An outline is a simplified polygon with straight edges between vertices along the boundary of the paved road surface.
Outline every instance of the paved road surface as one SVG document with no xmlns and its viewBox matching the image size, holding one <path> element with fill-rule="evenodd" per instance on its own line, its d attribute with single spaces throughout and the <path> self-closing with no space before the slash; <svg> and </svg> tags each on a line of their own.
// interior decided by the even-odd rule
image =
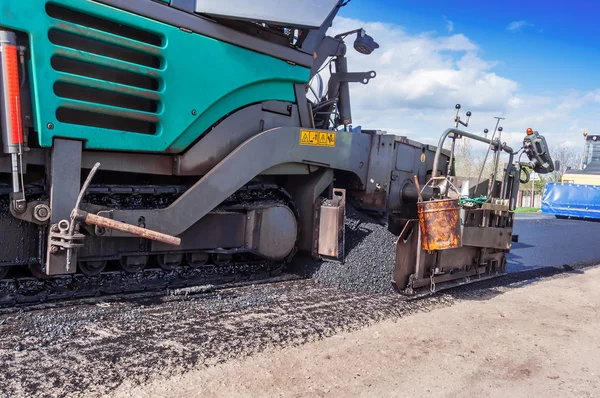
<svg viewBox="0 0 600 398">
<path fill-rule="evenodd" d="M 573 220 L 559 220 L 550 215 L 535 214 L 518 214 L 515 223 L 514 234 L 519 234 L 519 241 L 512 244 L 511 253 L 507 256 L 508 262 L 507 268 L 509 272 L 516 272 L 538 267 L 551 266 L 561 266 L 580 262 L 597 260 L 600 264 L 600 222 L 593 222 Z"/>
</svg>

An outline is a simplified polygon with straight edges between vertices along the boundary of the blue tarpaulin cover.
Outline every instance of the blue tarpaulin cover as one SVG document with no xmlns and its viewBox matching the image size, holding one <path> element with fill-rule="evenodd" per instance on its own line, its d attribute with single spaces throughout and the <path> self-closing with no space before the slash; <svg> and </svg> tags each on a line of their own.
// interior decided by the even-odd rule
<svg viewBox="0 0 600 398">
<path fill-rule="evenodd" d="M 600 186 L 576 184 L 567 184 L 550 182 L 546 184 L 542 202 L 541 212 L 547 214 L 569 217 L 586 218 L 600 219 Z"/>
</svg>

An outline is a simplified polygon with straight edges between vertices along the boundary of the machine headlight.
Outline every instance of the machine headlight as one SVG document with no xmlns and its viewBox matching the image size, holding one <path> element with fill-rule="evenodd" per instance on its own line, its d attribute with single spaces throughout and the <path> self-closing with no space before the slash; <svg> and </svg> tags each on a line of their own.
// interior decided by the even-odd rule
<svg viewBox="0 0 600 398">
<path fill-rule="evenodd" d="M 354 47 L 356 51 L 362 54 L 368 55 L 372 53 L 375 49 L 379 48 L 378 42 L 377 44 L 372 37 L 366 34 L 364 30 L 360 30 L 362 31 L 358 35 L 357 33 L 354 43 Z"/>
</svg>

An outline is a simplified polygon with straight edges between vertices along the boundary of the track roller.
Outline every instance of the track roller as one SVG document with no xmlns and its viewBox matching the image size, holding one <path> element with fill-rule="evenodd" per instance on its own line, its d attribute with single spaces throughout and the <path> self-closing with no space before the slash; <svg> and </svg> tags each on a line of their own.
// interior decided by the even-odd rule
<svg viewBox="0 0 600 398">
<path fill-rule="evenodd" d="M 101 273 L 105 268 L 107 264 L 107 260 L 98 260 L 96 261 L 80 261 L 78 265 L 80 271 L 84 274 L 88 276 L 95 276 Z"/>
<path fill-rule="evenodd" d="M 150 256 L 132 256 L 122 257 L 120 260 L 120 264 L 123 270 L 130 273 L 136 273 L 144 269 L 148 262 Z"/>
<path fill-rule="evenodd" d="M 160 267 L 165 270 L 173 270 L 179 267 L 183 264 L 184 256 L 183 254 L 162 254 L 157 256 L 157 261 Z"/>
<path fill-rule="evenodd" d="M 196 268 L 204 266 L 208 262 L 209 258 L 210 257 L 208 253 L 187 253 L 186 256 L 186 263 L 193 268 Z"/>
<path fill-rule="evenodd" d="M 233 259 L 233 255 L 232 254 L 214 253 L 211 256 L 213 263 L 218 266 L 223 266 L 228 264 Z"/>
<path fill-rule="evenodd" d="M 28 266 L 28 268 L 33 277 L 37 279 L 45 280 L 50 279 L 50 276 L 46 275 L 46 274 L 43 270 L 41 264 L 37 263 L 39 264 L 32 264 Z"/>
</svg>

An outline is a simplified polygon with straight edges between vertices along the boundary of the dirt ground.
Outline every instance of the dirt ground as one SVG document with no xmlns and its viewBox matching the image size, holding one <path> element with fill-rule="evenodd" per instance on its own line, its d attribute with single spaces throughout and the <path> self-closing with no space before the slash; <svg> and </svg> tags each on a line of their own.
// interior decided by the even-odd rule
<svg viewBox="0 0 600 398">
<path fill-rule="evenodd" d="M 431 312 L 419 312 L 393 320 L 385 320 L 362 329 L 343 333 L 291 348 L 270 349 L 249 357 L 233 359 L 216 366 L 201 367 L 173 377 L 157 379 L 142 386 L 136 386 L 125 381 L 109 397 L 256 397 L 261 396 L 305 397 L 335 396 L 380 397 L 600 397 L 600 268 L 591 268 L 582 272 L 545 280 L 517 289 L 507 288 L 485 301 L 478 297 L 473 300 L 463 299 L 450 306 L 435 307 Z"/>
</svg>

